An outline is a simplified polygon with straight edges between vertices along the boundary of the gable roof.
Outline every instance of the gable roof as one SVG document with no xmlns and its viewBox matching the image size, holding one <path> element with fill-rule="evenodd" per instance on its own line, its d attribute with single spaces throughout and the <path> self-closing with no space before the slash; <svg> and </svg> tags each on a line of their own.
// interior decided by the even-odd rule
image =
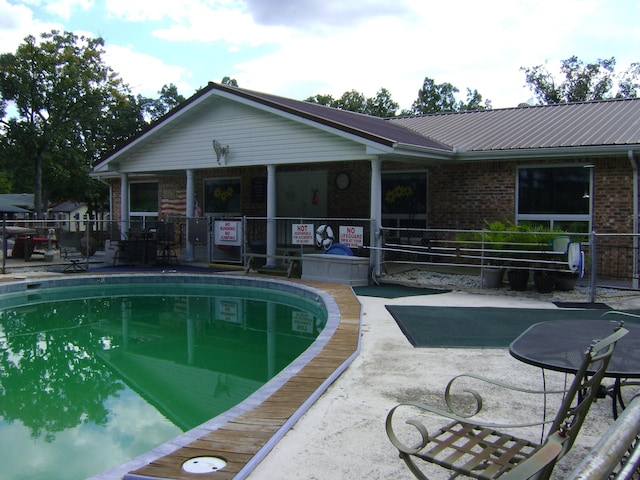
<svg viewBox="0 0 640 480">
<path fill-rule="evenodd" d="M 640 98 L 620 99 L 590 102 L 438 114 L 410 117 L 398 117 L 380 118 L 302 101 L 210 82 L 206 87 L 132 137 L 96 165 L 94 171 L 102 168 L 140 140 L 151 137 L 166 124 L 207 101 L 208 97 L 224 97 L 347 134 L 362 140 L 407 153 L 422 151 L 440 158 L 461 159 L 484 158 L 488 156 L 521 155 L 600 155 L 606 153 L 620 153 L 627 149 L 640 149 Z"/>
<path fill-rule="evenodd" d="M 235 95 L 287 113 L 331 127 L 387 146 L 406 145 L 452 151 L 451 146 L 442 143 L 421 132 L 416 131 L 401 124 L 387 122 L 384 118 L 372 116 L 326 106 L 309 102 L 291 99 L 229 86 L 210 83 L 208 87 Z"/>
<path fill-rule="evenodd" d="M 83 202 L 66 201 L 62 201 L 55 204 L 51 205 L 49 209 L 51 212 L 70 213 L 78 209 L 82 208 L 86 206 Z"/>
<path fill-rule="evenodd" d="M 580 103 L 547 105 L 540 106 L 428 115 L 418 117 L 394 118 L 388 119 L 389 123 L 401 125 L 467 152 L 575 147 L 636 146 L 640 144 L 640 98 L 630 98 Z"/>
</svg>

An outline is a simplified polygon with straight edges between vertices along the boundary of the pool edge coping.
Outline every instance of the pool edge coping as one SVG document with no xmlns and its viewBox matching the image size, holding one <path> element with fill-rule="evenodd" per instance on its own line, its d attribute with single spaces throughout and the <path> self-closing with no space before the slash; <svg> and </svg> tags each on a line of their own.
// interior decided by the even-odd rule
<svg viewBox="0 0 640 480">
<path fill-rule="evenodd" d="M 269 437 L 234 476 L 224 478 L 245 479 L 269 453 L 282 438 L 353 361 L 360 352 L 361 326 L 361 305 L 351 287 L 347 285 L 290 279 L 283 279 L 279 277 L 215 273 L 121 273 L 97 274 L 89 272 L 70 276 L 58 275 L 21 278 L 0 283 L 0 291 L 5 293 L 25 291 L 30 291 L 30 285 L 45 283 L 51 283 L 61 286 L 79 285 L 88 279 L 94 278 L 98 283 L 102 283 L 104 278 L 161 277 L 165 278 L 198 277 L 226 281 L 210 283 L 227 285 L 241 284 L 245 286 L 258 287 L 262 284 L 278 285 L 281 292 L 291 293 L 302 290 L 307 295 L 312 294 L 321 299 L 327 311 L 327 324 L 309 348 L 268 382 L 239 404 L 196 427 L 120 465 L 91 477 L 90 480 L 104 480 L 115 479 L 136 480 L 166 478 L 174 478 L 135 474 L 135 470 L 144 468 L 155 461 L 172 455 L 205 435 L 212 433 L 257 408 L 273 396 L 321 353 L 331 341 L 344 320 L 357 323 L 357 341 L 352 353 L 345 358 L 309 395 L 281 425 L 274 434 Z M 331 292 L 325 291 L 337 288 L 348 289 L 359 307 L 357 318 L 344 319 L 338 301 L 335 297 L 336 291 Z M 205 479 L 215 477 L 205 474 L 197 477 Z M 214 474 L 218 478 L 222 478 L 219 471 Z"/>
</svg>

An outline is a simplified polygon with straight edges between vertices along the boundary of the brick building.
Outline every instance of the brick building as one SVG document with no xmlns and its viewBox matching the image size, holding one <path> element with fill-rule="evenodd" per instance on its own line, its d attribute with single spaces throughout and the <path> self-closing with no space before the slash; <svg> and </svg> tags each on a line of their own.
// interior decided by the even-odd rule
<svg viewBox="0 0 640 480">
<path fill-rule="evenodd" d="M 373 246 L 379 241 L 375 231 L 378 226 L 421 228 L 481 229 L 487 221 L 510 219 L 518 223 L 529 222 L 572 231 L 638 233 L 638 161 L 640 149 L 640 99 L 619 99 L 607 101 L 382 119 L 224 85 L 212 83 L 95 165 L 93 175 L 111 184 L 112 217 L 146 226 L 165 216 L 250 216 L 322 218 L 370 218 L 374 227 L 366 241 Z M 266 232 L 267 253 L 275 251 L 278 232 Z"/>
</svg>

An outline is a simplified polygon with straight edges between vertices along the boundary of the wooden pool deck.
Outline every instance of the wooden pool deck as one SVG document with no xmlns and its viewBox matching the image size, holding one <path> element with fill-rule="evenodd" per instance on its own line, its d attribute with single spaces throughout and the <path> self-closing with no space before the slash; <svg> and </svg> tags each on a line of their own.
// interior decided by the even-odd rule
<svg viewBox="0 0 640 480">
<path fill-rule="evenodd" d="M 298 372 L 271 395 L 253 409 L 234 418 L 216 430 L 205 433 L 190 443 L 125 475 L 125 479 L 227 480 L 235 478 L 241 471 L 244 476 L 249 473 L 245 467 L 256 461 L 256 455 L 263 454 L 271 439 L 295 417 L 306 402 L 326 383 L 328 378 L 359 350 L 361 306 L 350 286 L 294 280 L 290 280 L 320 289 L 332 295 L 338 305 L 341 319 L 335 332 L 321 351 Z M 224 459 L 228 464 L 218 471 L 207 473 L 188 473 L 181 467 L 186 460 L 202 456 L 212 456 Z"/>
</svg>

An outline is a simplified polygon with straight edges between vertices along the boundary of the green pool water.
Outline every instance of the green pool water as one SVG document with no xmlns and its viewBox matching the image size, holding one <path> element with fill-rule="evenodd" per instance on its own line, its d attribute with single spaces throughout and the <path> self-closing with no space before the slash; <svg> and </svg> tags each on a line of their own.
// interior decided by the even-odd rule
<svg viewBox="0 0 640 480">
<path fill-rule="evenodd" d="M 231 408 L 252 394 L 300 355 L 311 345 L 326 323 L 326 313 L 318 303 L 297 295 L 260 288 L 165 283 L 40 289 L 0 296 L 0 477 L 14 479 L 82 479 L 112 468 L 167 441 Z"/>
</svg>

